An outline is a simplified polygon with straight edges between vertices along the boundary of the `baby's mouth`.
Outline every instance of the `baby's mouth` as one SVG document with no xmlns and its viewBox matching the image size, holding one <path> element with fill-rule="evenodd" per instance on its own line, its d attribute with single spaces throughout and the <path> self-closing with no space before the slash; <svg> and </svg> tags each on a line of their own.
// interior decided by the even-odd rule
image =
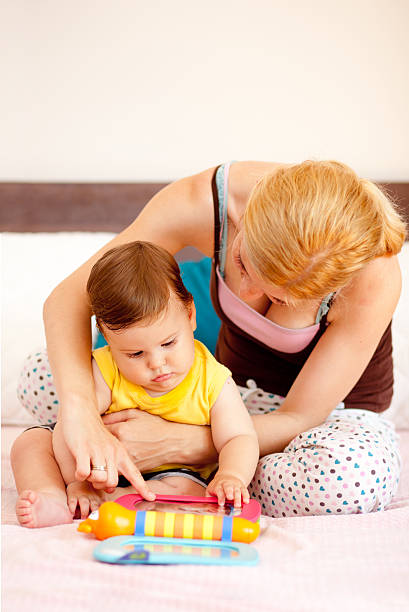
<svg viewBox="0 0 409 612">
<path fill-rule="evenodd" d="M 168 373 L 166 374 L 162 374 L 158 376 L 153 379 L 154 382 L 164 382 L 170 379 L 173 375 L 172 373 Z"/>
</svg>

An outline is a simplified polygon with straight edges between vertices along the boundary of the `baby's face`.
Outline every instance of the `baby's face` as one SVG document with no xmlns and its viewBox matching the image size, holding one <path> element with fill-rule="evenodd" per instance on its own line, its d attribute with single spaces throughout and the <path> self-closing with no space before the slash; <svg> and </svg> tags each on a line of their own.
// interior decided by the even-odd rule
<svg viewBox="0 0 409 612">
<path fill-rule="evenodd" d="M 193 332 L 196 326 L 195 309 L 193 303 L 190 315 L 184 305 L 172 295 L 167 309 L 157 320 L 151 323 L 137 324 L 123 330 L 114 331 L 103 328 L 104 335 L 111 349 L 112 355 L 122 375 L 129 381 L 141 386 L 152 396 L 157 396 L 167 393 L 181 383 L 188 373 L 193 364 L 194 356 L 194 341 Z"/>
</svg>

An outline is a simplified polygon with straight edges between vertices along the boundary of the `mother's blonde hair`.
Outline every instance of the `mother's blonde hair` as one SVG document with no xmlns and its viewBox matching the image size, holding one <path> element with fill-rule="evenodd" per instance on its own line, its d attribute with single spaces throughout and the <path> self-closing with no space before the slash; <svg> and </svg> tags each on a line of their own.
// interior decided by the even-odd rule
<svg viewBox="0 0 409 612">
<path fill-rule="evenodd" d="M 390 199 L 371 181 L 359 178 L 354 171 L 344 164 L 334 161 L 306 161 L 289 167 L 282 167 L 264 176 L 253 189 L 244 215 L 243 231 L 248 257 L 258 273 L 266 282 L 285 288 L 294 299 L 318 298 L 347 285 L 355 273 L 376 257 L 396 254 L 401 250 L 405 237 L 405 225 Z"/>
</svg>

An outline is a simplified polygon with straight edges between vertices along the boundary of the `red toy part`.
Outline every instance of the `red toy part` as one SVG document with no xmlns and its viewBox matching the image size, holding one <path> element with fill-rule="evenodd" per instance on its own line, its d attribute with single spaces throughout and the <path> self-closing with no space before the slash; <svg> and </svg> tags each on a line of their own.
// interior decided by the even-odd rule
<svg viewBox="0 0 409 612">
<path fill-rule="evenodd" d="M 204 515 L 209 514 L 213 515 L 232 516 L 241 518 L 255 522 L 259 520 L 261 512 L 260 504 L 256 500 L 251 499 L 248 504 L 244 504 L 240 509 L 235 509 L 232 502 L 226 502 L 225 506 L 219 507 L 217 497 L 204 497 L 173 495 L 156 495 L 156 499 L 152 502 L 144 500 L 142 496 L 138 494 L 127 494 L 116 499 L 115 502 L 130 510 L 143 510 L 163 512 L 177 512 L 192 513 Z"/>
</svg>

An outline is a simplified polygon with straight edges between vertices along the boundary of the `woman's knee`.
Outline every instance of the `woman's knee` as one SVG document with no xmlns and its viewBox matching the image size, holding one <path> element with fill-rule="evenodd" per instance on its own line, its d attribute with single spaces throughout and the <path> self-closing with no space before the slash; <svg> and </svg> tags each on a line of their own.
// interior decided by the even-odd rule
<svg viewBox="0 0 409 612">
<path fill-rule="evenodd" d="M 262 505 L 263 513 L 276 517 L 301 515 L 366 513 L 382 509 L 387 506 L 395 492 L 398 484 L 400 467 L 398 458 L 372 453 L 364 448 L 356 448 L 350 444 L 342 444 L 338 449 L 321 447 L 303 448 L 294 451 L 267 456 L 260 460 L 250 488 L 251 493 Z"/>
<path fill-rule="evenodd" d="M 56 421 L 58 412 L 59 404 L 57 395 L 53 380 L 46 350 L 43 350 L 29 355 L 24 363 L 18 380 L 17 393 L 18 398 L 23 407 L 41 424 L 49 424 Z"/>
</svg>

